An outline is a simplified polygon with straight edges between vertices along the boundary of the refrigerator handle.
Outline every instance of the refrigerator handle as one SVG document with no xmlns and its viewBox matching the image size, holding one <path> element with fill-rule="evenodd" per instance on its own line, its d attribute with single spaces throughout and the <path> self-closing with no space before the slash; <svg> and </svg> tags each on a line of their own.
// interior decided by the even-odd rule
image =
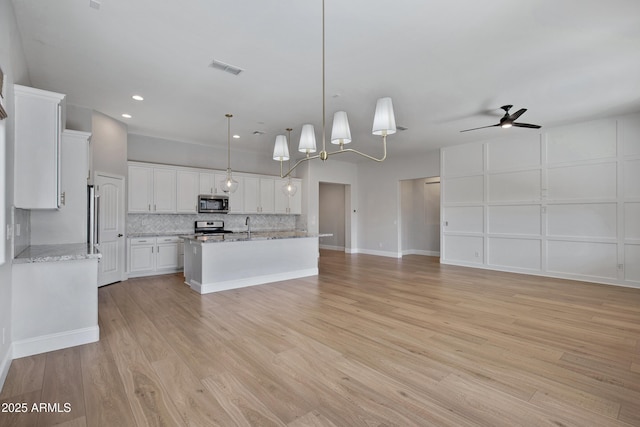
<svg viewBox="0 0 640 427">
<path fill-rule="evenodd" d="M 94 214 L 95 218 L 95 228 L 94 232 L 95 234 L 96 244 L 100 244 L 100 196 L 96 194 L 95 199 L 95 210 Z"/>
</svg>

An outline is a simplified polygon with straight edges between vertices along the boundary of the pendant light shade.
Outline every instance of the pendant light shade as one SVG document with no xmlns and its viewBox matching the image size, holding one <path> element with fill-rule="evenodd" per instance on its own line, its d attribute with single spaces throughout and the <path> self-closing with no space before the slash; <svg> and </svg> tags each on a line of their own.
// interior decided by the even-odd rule
<svg viewBox="0 0 640 427">
<path fill-rule="evenodd" d="M 316 144 L 315 133 L 313 125 L 309 124 L 306 124 L 302 126 L 300 141 L 298 149 L 299 152 L 308 153 L 312 153 L 316 152 Z"/>
<path fill-rule="evenodd" d="M 345 111 L 337 111 L 334 115 L 331 138 L 331 143 L 337 145 L 347 144 L 351 142 L 351 136 L 349 124 L 347 114 Z"/>
<path fill-rule="evenodd" d="M 230 173 L 229 173 L 226 179 L 219 182 L 219 188 L 225 193 L 233 193 L 237 190 L 238 186 L 238 182 L 233 179 Z"/>
<path fill-rule="evenodd" d="M 285 135 L 277 135 L 276 137 L 273 154 L 273 160 L 282 161 L 286 161 L 290 158 L 288 146 L 287 139 Z"/>
<path fill-rule="evenodd" d="M 287 182 L 285 182 L 282 186 L 282 191 L 285 195 L 289 197 L 293 197 L 296 194 L 297 190 L 297 186 L 291 181 L 290 177 Z"/>
<path fill-rule="evenodd" d="M 388 135 L 396 133 L 396 124 L 391 97 L 385 97 L 377 100 L 372 132 L 375 135 Z"/>
</svg>

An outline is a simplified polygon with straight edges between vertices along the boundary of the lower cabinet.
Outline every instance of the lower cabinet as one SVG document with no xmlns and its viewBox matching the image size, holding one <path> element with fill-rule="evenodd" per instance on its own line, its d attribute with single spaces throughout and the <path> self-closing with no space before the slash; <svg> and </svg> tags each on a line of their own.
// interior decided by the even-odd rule
<svg viewBox="0 0 640 427">
<path fill-rule="evenodd" d="M 128 273 L 129 277 L 136 277 L 170 273 L 180 271 L 183 267 L 184 242 L 178 236 L 160 236 L 159 237 L 137 238 L 132 238 L 128 239 Z"/>
</svg>

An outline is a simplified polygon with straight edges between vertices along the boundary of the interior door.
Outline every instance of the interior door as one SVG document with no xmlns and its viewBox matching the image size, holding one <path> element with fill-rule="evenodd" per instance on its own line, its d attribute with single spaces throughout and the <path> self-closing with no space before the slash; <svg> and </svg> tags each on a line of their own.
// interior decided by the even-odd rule
<svg viewBox="0 0 640 427">
<path fill-rule="evenodd" d="M 99 249 L 102 255 L 99 263 L 98 278 L 98 287 L 120 281 L 125 277 L 125 241 L 124 237 L 125 225 L 124 184 L 124 178 L 104 174 L 97 172 L 94 182 L 98 199 L 98 235 Z"/>
</svg>

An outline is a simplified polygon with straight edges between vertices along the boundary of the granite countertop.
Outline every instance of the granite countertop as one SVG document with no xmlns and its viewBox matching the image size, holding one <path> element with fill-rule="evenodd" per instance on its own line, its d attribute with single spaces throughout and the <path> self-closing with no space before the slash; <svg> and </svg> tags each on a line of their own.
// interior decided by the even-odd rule
<svg viewBox="0 0 640 427">
<path fill-rule="evenodd" d="M 149 237 L 172 236 L 182 236 L 190 233 L 190 231 L 171 231 L 167 232 L 163 232 L 141 233 L 128 233 L 127 236 L 129 238 L 140 238 Z"/>
<path fill-rule="evenodd" d="M 89 246 L 85 243 L 77 243 L 75 244 L 62 244 L 40 245 L 34 245 L 30 246 L 15 257 L 12 262 L 15 264 L 26 263 L 51 262 L 91 259 L 98 259 L 102 256 L 96 248 L 93 252 L 89 251 Z"/>
<path fill-rule="evenodd" d="M 251 233 L 251 238 L 248 237 L 248 233 L 244 232 L 222 234 L 218 235 L 196 235 L 192 234 L 179 236 L 182 238 L 197 243 L 210 243 L 233 242 L 237 242 L 263 240 L 288 239 L 297 238 L 305 238 L 324 237 L 331 236 L 331 234 L 325 234 L 311 233 L 304 231 L 257 231 Z"/>
</svg>

